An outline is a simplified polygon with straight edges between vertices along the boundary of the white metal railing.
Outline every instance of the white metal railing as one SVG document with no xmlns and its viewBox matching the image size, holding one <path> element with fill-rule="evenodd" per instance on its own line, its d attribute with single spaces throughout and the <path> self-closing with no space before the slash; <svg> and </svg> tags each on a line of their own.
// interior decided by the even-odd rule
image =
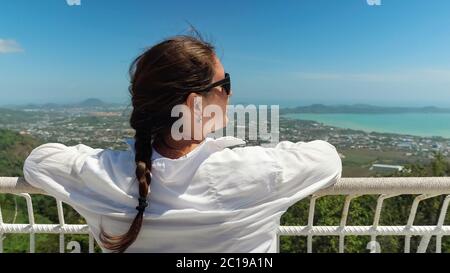
<svg viewBox="0 0 450 273">
<path fill-rule="evenodd" d="M 450 177 L 390 177 L 388 178 L 343 178 L 333 186 L 317 192 L 311 197 L 309 207 L 308 222 L 306 226 L 280 226 L 278 230 L 278 252 L 279 250 L 279 236 L 305 236 L 307 240 L 307 252 L 312 252 L 312 241 L 314 236 L 339 236 L 339 252 L 344 253 L 345 236 L 351 235 L 362 236 L 371 236 L 371 241 L 368 246 L 371 252 L 380 252 L 375 237 L 391 235 L 405 236 L 404 252 L 410 253 L 410 241 L 412 236 L 422 236 L 417 252 L 426 252 L 432 236 L 436 236 L 436 252 L 441 253 L 442 237 L 450 235 L 450 226 L 444 224 L 448 206 L 450 202 Z M 0 193 L 11 193 L 22 197 L 26 199 L 29 220 L 29 224 L 18 224 L 4 223 L 0 206 L 0 238 L 7 233 L 24 233 L 30 235 L 30 252 L 35 252 L 35 233 L 52 233 L 60 235 L 60 253 L 65 251 L 64 234 L 89 234 L 89 252 L 94 252 L 94 240 L 87 225 L 75 225 L 65 224 L 63 210 L 61 201 L 56 200 L 59 224 L 35 224 L 34 215 L 30 194 L 46 194 L 44 192 L 31 186 L 22 178 L 0 177 Z M 416 195 L 411 207 L 407 223 L 402 226 L 380 226 L 379 222 L 384 200 L 399 195 Z M 314 226 L 314 220 L 315 202 L 320 198 L 328 195 L 346 195 L 339 226 Z M 351 201 L 362 195 L 378 195 L 372 226 L 347 226 L 347 219 Z M 435 225 L 418 226 L 413 224 L 420 201 L 440 195 L 446 195 Z M 73 241 L 68 244 L 68 248 L 72 248 L 75 252 L 79 250 L 79 245 Z M 0 252 L 4 251 L 1 239 L 0 239 Z"/>
<path fill-rule="evenodd" d="M 24 178 L 10 177 L 0 177 L 0 193 L 10 193 L 25 198 L 27 207 L 28 219 L 29 224 L 24 224 L 4 223 L 3 218 L 1 204 L 0 205 L 0 253 L 3 253 L 3 236 L 6 234 L 29 234 L 29 241 L 30 253 L 35 253 L 35 234 L 40 234 L 44 233 L 49 234 L 59 234 L 59 253 L 65 253 L 65 234 L 85 234 L 89 236 L 89 251 L 90 253 L 94 252 L 94 239 L 87 225 L 65 224 L 62 202 L 60 200 L 56 200 L 56 204 L 59 224 L 39 224 L 35 223 L 35 220 L 32 200 L 30 194 L 47 194 L 39 189 L 33 187 L 26 182 Z M 72 252 L 80 252 L 80 244 L 75 241 L 69 241 L 66 248 Z"/>
<path fill-rule="evenodd" d="M 377 236 L 385 236 L 390 235 L 405 236 L 405 244 L 404 249 L 405 253 L 410 253 L 410 242 L 411 236 L 422 236 L 417 252 L 421 253 L 425 252 L 432 236 L 436 236 L 436 252 L 441 253 L 442 237 L 450 234 L 450 226 L 444 224 L 450 199 L 450 177 L 391 177 L 387 178 L 343 178 L 332 187 L 320 191 L 313 195 L 310 201 L 308 220 L 307 226 L 279 226 L 278 236 L 307 236 L 307 253 L 312 252 L 312 236 L 339 236 L 339 252 L 344 253 L 345 235 L 367 236 L 371 236 L 371 241 L 367 246 L 373 254 L 380 251 L 376 239 Z M 402 226 L 380 226 L 379 222 L 383 204 L 386 199 L 405 194 L 408 195 L 417 195 L 412 203 L 409 216 L 406 225 Z M 314 226 L 314 212 L 317 199 L 329 195 L 346 195 L 339 226 Z M 378 195 L 374 218 L 372 226 L 346 226 L 351 200 L 362 195 Z M 436 225 L 416 226 L 413 225 L 419 203 L 426 199 L 438 196 L 439 195 L 446 195 L 442 206 L 439 215 Z"/>
</svg>

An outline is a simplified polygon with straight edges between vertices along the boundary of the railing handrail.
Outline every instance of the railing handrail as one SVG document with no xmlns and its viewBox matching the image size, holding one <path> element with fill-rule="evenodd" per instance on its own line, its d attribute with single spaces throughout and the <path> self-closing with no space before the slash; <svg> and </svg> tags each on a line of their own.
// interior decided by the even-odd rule
<svg viewBox="0 0 450 273">
<path fill-rule="evenodd" d="M 46 194 L 46 192 L 38 188 L 32 186 L 22 177 L 0 177 L 0 193 L 7 193 L 16 194 L 20 193 L 39 194 Z"/>
<path fill-rule="evenodd" d="M 432 194 L 436 193 L 443 194 L 450 194 L 450 177 L 356 177 L 354 178 L 342 178 L 332 186 L 321 190 L 315 193 L 315 195 L 351 195 L 362 194 L 366 195 L 393 194 Z M 43 190 L 33 187 L 22 177 L 0 177 L 0 193 L 19 193 L 42 194 L 46 194 Z"/>
<path fill-rule="evenodd" d="M 442 194 L 450 194 L 450 177 L 357 177 L 351 178 L 342 178 L 332 186 L 319 191 L 314 195 L 356 195 L 360 194 L 369 195 L 392 194 L 433 194 L 437 193 Z"/>
</svg>

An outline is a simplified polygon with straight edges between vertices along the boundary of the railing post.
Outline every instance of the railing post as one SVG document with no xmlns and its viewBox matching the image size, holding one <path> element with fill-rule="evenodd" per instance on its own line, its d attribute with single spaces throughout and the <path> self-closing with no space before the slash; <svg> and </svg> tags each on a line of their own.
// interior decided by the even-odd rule
<svg viewBox="0 0 450 273">
<path fill-rule="evenodd" d="M 308 228 L 310 229 L 312 228 L 314 223 L 315 208 L 316 200 L 321 196 L 315 195 L 313 195 L 310 200 L 308 216 Z M 307 253 L 312 253 L 312 241 L 313 235 L 308 235 L 307 238 Z"/>
<path fill-rule="evenodd" d="M 3 247 L 4 233 L 0 231 L 0 253 L 3 253 Z M 0 228 L 1 226 L 3 231 L 3 221 L 2 208 L 0 203 Z"/>
<path fill-rule="evenodd" d="M 341 217 L 340 226 L 340 228 L 341 230 L 345 228 L 348 216 L 350 205 L 351 200 L 358 197 L 360 195 L 349 195 L 347 196 L 346 196 L 344 205 Z M 339 253 L 344 253 L 345 243 L 345 235 L 340 235 L 339 238 Z"/>
<path fill-rule="evenodd" d="M 423 194 L 416 197 L 413 202 L 407 223 L 406 228 L 410 229 L 414 222 L 418 206 L 421 201 L 440 195 L 441 194 Z M 411 235 L 406 235 L 405 237 L 405 241 L 404 252 L 409 254 L 410 250 L 410 243 Z"/>
<path fill-rule="evenodd" d="M 62 228 L 65 224 L 64 216 L 63 211 L 62 203 L 60 200 L 56 200 L 58 217 L 59 223 Z M 65 251 L 65 246 L 64 233 L 62 232 L 60 232 L 59 237 L 59 249 L 60 253 L 64 253 Z"/>
<path fill-rule="evenodd" d="M 447 213 L 448 208 L 450 201 L 450 195 L 447 195 L 444 200 L 440 213 L 437 225 L 437 226 L 441 230 L 444 223 Z M 436 253 L 441 253 L 442 243 L 442 235 L 440 234 L 438 235 L 436 235 Z"/>
<path fill-rule="evenodd" d="M 34 227 L 35 223 L 34 214 L 31 196 L 27 193 L 19 193 L 15 195 L 18 195 L 24 197 L 26 201 L 27 207 L 28 216 L 29 222 L 29 228 L 31 229 L 30 234 L 30 253 L 34 253 L 35 251 L 35 232 Z"/>
<path fill-rule="evenodd" d="M 372 226 L 374 231 L 372 235 L 371 236 L 371 242 L 377 243 L 376 238 L 376 230 L 379 224 L 383 204 L 386 199 L 398 196 L 398 194 L 382 194 L 378 197 L 377 202 L 376 209 L 375 211 L 373 224 Z M 373 252 L 371 249 L 371 253 L 376 253 L 377 251 L 375 248 L 375 252 Z"/>
<path fill-rule="evenodd" d="M 89 233 L 89 253 L 94 253 L 94 238 L 91 231 Z"/>
</svg>

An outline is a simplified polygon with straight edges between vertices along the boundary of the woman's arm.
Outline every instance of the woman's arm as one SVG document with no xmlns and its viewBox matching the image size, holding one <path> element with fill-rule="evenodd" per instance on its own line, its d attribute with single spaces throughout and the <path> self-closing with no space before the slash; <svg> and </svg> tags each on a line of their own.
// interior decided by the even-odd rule
<svg viewBox="0 0 450 273">
<path fill-rule="evenodd" d="M 222 206 L 235 209 L 265 204 L 274 202 L 284 210 L 297 201 L 321 189 L 332 185 L 341 177 L 342 165 L 339 155 L 334 146 L 325 141 L 317 140 L 316 141 L 295 143 L 286 141 L 281 142 L 274 148 L 264 148 L 260 146 L 229 149 L 213 154 L 207 161 L 205 165 L 211 175 L 212 183 L 218 199 Z"/>
</svg>

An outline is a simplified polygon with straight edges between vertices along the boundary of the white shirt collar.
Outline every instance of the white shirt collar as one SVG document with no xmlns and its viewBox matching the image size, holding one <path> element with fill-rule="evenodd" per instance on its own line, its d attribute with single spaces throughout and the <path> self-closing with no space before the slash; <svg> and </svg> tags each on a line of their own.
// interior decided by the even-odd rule
<svg viewBox="0 0 450 273">
<path fill-rule="evenodd" d="M 174 159 L 167 158 L 162 156 L 153 148 L 152 159 L 152 175 L 158 176 L 160 181 L 164 181 L 164 183 L 175 183 L 182 184 L 186 182 L 186 179 L 180 179 L 180 173 L 182 173 L 184 177 L 192 176 L 195 171 L 202 162 L 213 153 L 225 149 L 225 148 L 245 144 L 245 142 L 241 139 L 229 136 L 225 136 L 216 139 L 208 137 L 199 145 L 196 148 L 180 158 Z M 129 150 L 135 153 L 134 144 L 135 140 L 130 138 L 125 140 L 129 147 Z"/>
<path fill-rule="evenodd" d="M 243 140 L 232 136 L 223 136 L 225 137 L 214 138 L 208 137 L 202 142 L 204 143 L 212 141 L 213 143 L 217 145 L 223 149 L 228 147 L 244 145 L 247 143 Z M 127 145 L 129 150 L 135 152 L 135 148 L 134 147 L 135 140 L 132 138 L 125 138 L 124 141 Z"/>
</svg>

